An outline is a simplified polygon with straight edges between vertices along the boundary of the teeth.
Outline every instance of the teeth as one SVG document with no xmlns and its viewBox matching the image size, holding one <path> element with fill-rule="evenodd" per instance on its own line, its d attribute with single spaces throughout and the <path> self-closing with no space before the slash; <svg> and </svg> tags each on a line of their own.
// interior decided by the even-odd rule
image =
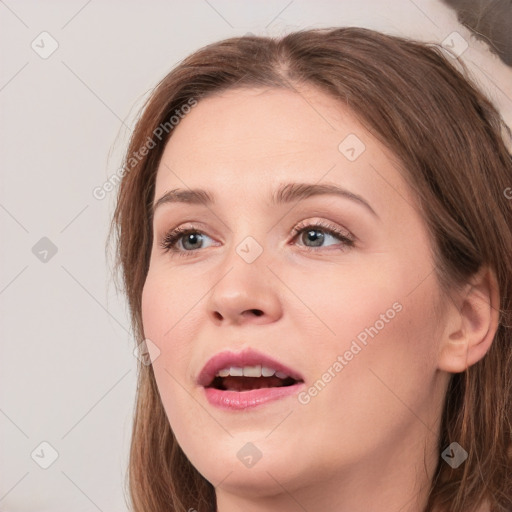
<svg viewBox="0 0 512 512">
<path fill-rule="evenodd" d="M 227 376 L 239 377 L 243 376 L 248 377 L 270 377 L 274 375 L 279 378 L 284 379 L 288 378 L 288 375 L 284 373 L 271 368 L 260 365 L 254 365 L 252 366 L 238 367 L 234 367 L 224 368 L 218 371 L 216 375 L 218 377 L 229 377 Z"/>
<path fill-rule="evenodd" d="M 243 376 L 250 377 L 261 377 L 262 375 L 262 369 L 261 365 L 256 365 L 254 366 L 247 366 L 243 368 Z"/>
<path fill-rule="evenodd" d="M 230 367 L 230 375 L 233 376 L 240 377 L 238 376 L 243 376 L 243 368 L 241 367 Z"/>
<path fill-rule="evenodd" d="M 262 376 L 265 377 L 270 377 L 274 375 L 275 374 L 275 370 L 271 368 L 263 366 L 262 367 Z"/>
</svg>

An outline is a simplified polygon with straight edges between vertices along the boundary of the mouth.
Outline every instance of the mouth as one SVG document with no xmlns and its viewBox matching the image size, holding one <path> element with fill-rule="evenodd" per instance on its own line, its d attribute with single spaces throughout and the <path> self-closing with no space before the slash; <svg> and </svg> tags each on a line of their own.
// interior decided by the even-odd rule
<svg viewBox="0 0 512 512">
<path fill-rule="evenodd" d="M 223 391 L 235 391 L 242 392 L 256 389 L 282 387 L 292 386 L 298 382 L 297 380 L 284 373 L 269 367 L 258 365 L 252 366 L 222 368 L 215 376 L 208 387 Z"/>
<path fill-rule="evenodd" d="M 304 384 L 304 380 L 298 372 L 267 356 L 251 349 L 247 349 L 241 353 L 223 352 L 210 359 L 201 372 L 198 378 L 198 384 L 204 388 L 208 401 L 213 405 L 230 409 L 244 409 L 295 394 Z"/>
</svg>

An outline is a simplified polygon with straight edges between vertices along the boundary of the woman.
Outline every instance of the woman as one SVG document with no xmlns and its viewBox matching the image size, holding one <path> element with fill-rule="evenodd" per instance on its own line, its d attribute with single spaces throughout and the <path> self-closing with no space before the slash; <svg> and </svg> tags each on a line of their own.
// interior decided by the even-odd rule
<svg viewBox="0 0 512 512">
<path fill-rule="evenodd" d="M 277 40 L 257 37 L 234 38 L 209 45 L 185 59 L 160 82 L 145 105 L 128 148 L 113 224 L 137 342 L 147 347 L 153 364 L 141 364 L 129 468 L 130 500 L 135 511 L 393 511 L 511 511 L 512 255 L 512 165 L 500 117 L 491 103 L 449 64 L 439 48 L 359 28 L 301 30 Z"/>
</svg>

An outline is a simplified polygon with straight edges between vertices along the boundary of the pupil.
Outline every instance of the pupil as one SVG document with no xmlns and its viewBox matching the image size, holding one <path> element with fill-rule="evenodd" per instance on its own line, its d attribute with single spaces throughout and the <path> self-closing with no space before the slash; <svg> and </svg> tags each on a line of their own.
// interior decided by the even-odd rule
<svg viewBox="0 0 512 512">
<path fill-rule="evenodd" d="M 311 242 L 315 243 L 315 246 L 321 246 L 321 244 L 323 240 L 324 235 L 318 230 L 310 230 L 307 232 L 308 240 Z M 321 233 L 320 234 L 320 235 L 317 234 Z"/>
<path fill-rule="evenodd" d="M 183 244 L 184 242 L 184 247 L 186 247 L 186 244 L 190 242 L 190 243 L 194 244 L 194 242 L 198 243 L 198 237 L 201 236 L 195 233 L 189 233 L 185 238 Z"/>
</svg>

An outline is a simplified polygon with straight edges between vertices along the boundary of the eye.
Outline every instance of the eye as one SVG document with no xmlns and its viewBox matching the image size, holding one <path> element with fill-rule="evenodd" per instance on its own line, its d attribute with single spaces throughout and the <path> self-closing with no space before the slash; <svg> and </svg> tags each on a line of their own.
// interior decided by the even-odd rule
<svg viewBox="0 0 512 512">
<path fill-rule="evenodd" d="M 353 247 L 355 241 L 350 232 L 344 231 L 333 225 L 321 222 L 296 226 L 293 230 L 293 240 L 299 238 L 304 244 L 305 249 L 311 251 L 316 251 L 320 248 L 332 245 L 340 245 L 343 247 Z M 192 227 L 185 228 L 179 227 L 168 232 L 163 238 L 159 244 L 165 253 L 170 252 L 176 253 L 180 256 L 188 256 L 193 254 L 196 250 L 206 248 L 203 244 L 204 238 L 210 238 L 202 232 Z M 324 245 L 324 242 L 330 238 L 337 240 L 342 244 L 332 244 Z"/>
<path fill-rule="evenodd" d="M 186 255 L 187 252 L 192 252 L 195 250 L 204 248 L 202 243 L 205 236 L 203 233 L 193 228 L 183 228 L 179 227 L 167 233 L 159 244 L 162 249 L 166 252 L 171 251 L 179 254 L 180 255 Z"/>
<path fill-rule="evenodd" d="M 347 231 L 343 231 L 339 228 L 333 225 L 321 222 L 294 227 L 293 231 L 295 234 L 294 240 L 297 238 L 304 243 L 304 247 L 308 250 L 314 250 L 318 247 L 325 247 L 329 245 L 337 245 L 333 244 L 323 245 L 325 241 L 331 238 L 342 242 L 341 245 L 346 247 L 350 247 L 354 246 L 354 237 Z M 306 245 L 310 243 L 313 245 Z"/>
</svg>

